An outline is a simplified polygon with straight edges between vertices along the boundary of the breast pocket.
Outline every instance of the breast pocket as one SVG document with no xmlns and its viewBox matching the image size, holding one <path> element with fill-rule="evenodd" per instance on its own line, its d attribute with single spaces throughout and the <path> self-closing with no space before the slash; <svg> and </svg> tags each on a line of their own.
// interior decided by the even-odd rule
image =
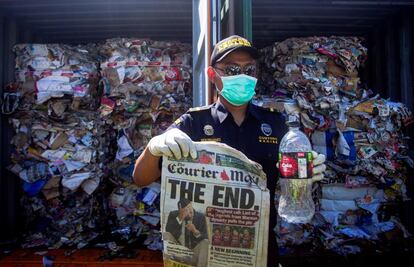
<svg viewBox="0 0 414 267">
<path fill-rule="evenodd" d="M 253 151 L 251 159 L 261 164 L 262 165 L 266 164 L 267 165 L 271 163 L 272 162 L 277 162 L 278 152 L 278 144 L 270 143 L 256 142 L 251 144 L 251 147 L 252 146 L 250 151 Z"/>
</svg>

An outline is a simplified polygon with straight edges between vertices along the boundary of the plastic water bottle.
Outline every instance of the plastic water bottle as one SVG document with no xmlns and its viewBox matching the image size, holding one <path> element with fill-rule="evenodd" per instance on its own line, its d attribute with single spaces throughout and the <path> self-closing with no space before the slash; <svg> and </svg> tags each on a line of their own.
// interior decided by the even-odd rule
<svg viewBox="0 0 414 267">
<path fill-rule="evenodd" d="M 310 141 L 304 133 L 299 130 L 299 120 L 295 117 L 290 115 L 288 123 L 289 130 L 282 139 L 279 148 L 279 169 L 280 175 L 279 180 L 281 188 L 281 195 L 279 201 L 278 213 L 284 220 L 290 223 L 307 223 L 311 221 L 315 211 L 315 206 L 312 197 L 312 149 Z"/>
</svg>

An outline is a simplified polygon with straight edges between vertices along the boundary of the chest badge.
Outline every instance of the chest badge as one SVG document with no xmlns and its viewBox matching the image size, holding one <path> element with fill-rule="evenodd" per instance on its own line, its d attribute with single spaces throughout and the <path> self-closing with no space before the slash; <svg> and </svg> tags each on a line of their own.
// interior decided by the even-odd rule
<svg viewBox="0 0 414 267">
<path fill-rule="evenodd" d="M 214 135 L 214 128 L 210 125 L 205 125 L 203 129 L 204 130 L 204 134 L 208 136 L 210 136 Z"/>
<path fill-rule="evenodd" d="M 270 136 L 272 133 L 272 129 L 270 125 L 266 123 L 262 123 L 261 125 L 261 129 L 262 133 L 266 136 Z"/>
</svg>

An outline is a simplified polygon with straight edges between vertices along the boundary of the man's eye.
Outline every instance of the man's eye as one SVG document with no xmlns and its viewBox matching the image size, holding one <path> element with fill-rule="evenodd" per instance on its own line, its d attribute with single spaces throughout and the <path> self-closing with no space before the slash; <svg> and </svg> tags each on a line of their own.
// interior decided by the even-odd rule
<svg viewBox="0 0 414 267">
<path fill-rule="evenodd" d="M 256 67 L 254 66 L 248 66 L 244 69 L 244 73 L 247 75 L 254 75 L 256 72 Z"/>
<path fill-rule="evenodd" d="M 226 74 L 229 75 L 236 75 L 240 74 L 240 67 L 236 66 L 228 66 L 226 69 Z"/>
</svg>

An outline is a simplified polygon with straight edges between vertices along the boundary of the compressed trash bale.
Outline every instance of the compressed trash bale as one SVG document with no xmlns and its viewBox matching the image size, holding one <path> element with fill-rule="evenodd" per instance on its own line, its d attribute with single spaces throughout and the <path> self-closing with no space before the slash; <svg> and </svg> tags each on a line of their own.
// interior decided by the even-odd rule
<svg viewBox="0 0 414 267">
<path fill-rule="evenodd" d="M 408 199 L 406 193 L 407 168 L 414 166 L 413 161 L 407 155 L 406 137 L 403 130 L 414 121 L 412 114 L 403 104 L 383 99 L 361 84 L 358 74 L 367 57 L 367 49 L 362 45 L 363 39 L 356 37 L 332 37 L 321 37 L 291 38 L 261 50 L 261 76 L 254 102 L 264 107 L 277 109 L 285 114 L 299 116 L 303 128 L 311 140 L 314 150 L 326 155 L 328 160 L 324 181 L 314 185 L 314 198 L 319 211 L 309 225 L 292 225 L 280 220 L 277 229 L 279 242 L 283 253 L 293 253 L 306 243 L 314 250 L 325 249 L 341 254 L 359 253 L 366 249 L 357 241 L 368 239 L 374 244 L 386 248 L 386 240 L 379 238 L 380 234 L 397 229 L 407 237 L 407 233 L 397 217 L 384 216 L 383 208 Z M 331 195 L 338 196 L 334 199 L 328 199 L 323 190 L 328 188 Z M 355 194 L 363 189 L 363 194 Z"/>
</svg>

